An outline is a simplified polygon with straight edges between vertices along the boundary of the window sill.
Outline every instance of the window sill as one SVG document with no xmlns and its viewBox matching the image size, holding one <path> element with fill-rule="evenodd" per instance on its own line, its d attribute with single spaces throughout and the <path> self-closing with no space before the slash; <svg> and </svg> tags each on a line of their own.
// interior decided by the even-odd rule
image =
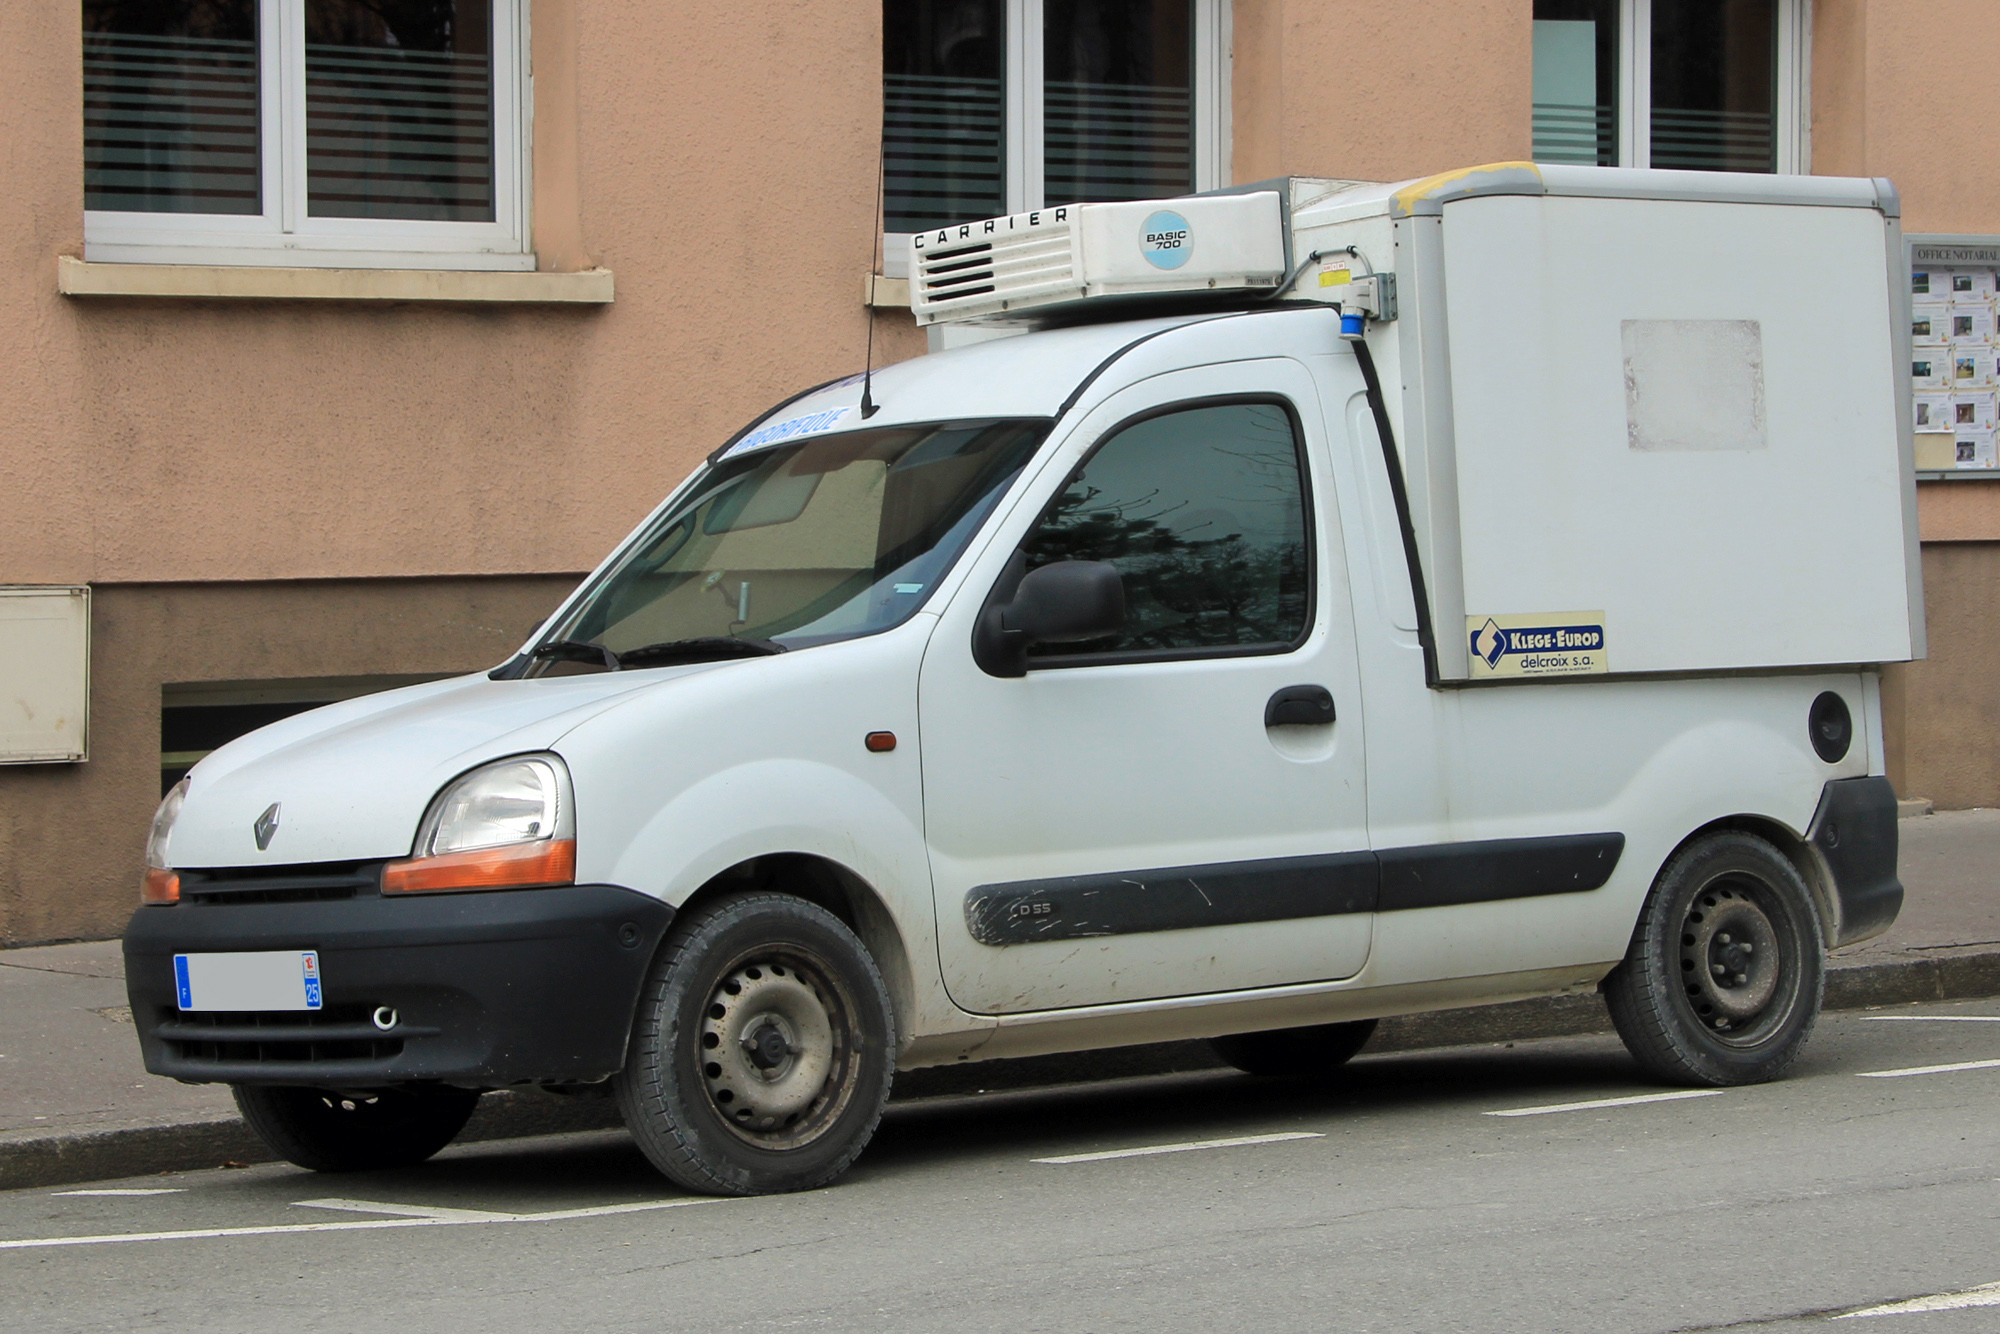
<svg viewBox="0 0 2000 1334">
<path fill-rule="evenodd" d="M 613 300 L 613 272 L 603 269 L 564 273 L 449 270 L 295 268 L 86 262 L 73 256 L 61 256 L 58 269 L 58 291 L 70 297 L 158 297 L 171 298 L 555 304 L 610 304 Z"/>
<path fill-rule="evenodd" d="M 907 278 L 892 277 L 870 273 L 864 274 L 863 297 L 865 306 L 878 309 L 901 309 L 907 311 L 910 307 L 910 288 Z"/>
</svg>

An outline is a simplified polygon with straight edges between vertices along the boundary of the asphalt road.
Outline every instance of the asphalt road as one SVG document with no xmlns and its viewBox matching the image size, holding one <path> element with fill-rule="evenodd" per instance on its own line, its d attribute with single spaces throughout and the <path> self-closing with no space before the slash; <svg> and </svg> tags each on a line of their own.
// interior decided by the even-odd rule
<svg viewBox="0 0 2000 1334">
<path fill-rule="evenodd" d="M 618 1133 L 453 1148 L 419 1171 L 333 1177 L 268 1166 L 0 1194 L 0 1330 L 250 1330 L 797 1330 L 1412 1332 L 1798 1330 L 1939 1334 L 2000 1328 L 2000 1001 L 1828 1015 L 1792 1078 L 1772 1086 L 1661 1098 L 1608 1038 L 1583 1038 L 1361 1058 L 1332 1090 L 1216 1073 L 905 1105 L 893 1111 L 859 1167 L 835 1189 L 790 1197 L 705 1202 L 668 1189 Z"/>
</svg>

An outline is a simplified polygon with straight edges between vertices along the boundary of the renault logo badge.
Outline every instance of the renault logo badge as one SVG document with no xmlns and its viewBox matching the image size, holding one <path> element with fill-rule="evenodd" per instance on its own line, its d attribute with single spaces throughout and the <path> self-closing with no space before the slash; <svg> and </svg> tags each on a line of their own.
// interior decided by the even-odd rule
<svg viewBox="0 0 2000 1334">
<path fill-rule="evenodd" d="M 256 820 L 253 825 L 253 831 L 257 848 L 260 852 L 267 850 L 279 826 L 280 821 L 281 807 L 280 803 L 272 803 Z"/>
</svg>

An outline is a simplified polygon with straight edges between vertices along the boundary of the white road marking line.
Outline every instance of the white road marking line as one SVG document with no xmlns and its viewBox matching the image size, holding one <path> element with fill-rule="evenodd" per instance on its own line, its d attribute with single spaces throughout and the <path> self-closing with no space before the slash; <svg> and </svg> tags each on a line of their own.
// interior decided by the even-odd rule
<svg viewBox="0 0 2000 1334">
<path fill-rule="evenodd" d="M 2000 1068 L 2000 1059 L 1993 1059 L 1869 1072 L 1857 1072 L 1858 1077 L 1873 1078 L 1888 1078 L 1925 1075 L 1973 1070 Z"/>
<path fill-rule="evenodd" d="M 2000 1016 L 1940 1015 L 1899 1015 L 1885 1016 L 1862 1016 L 1864 1021 L 1875 1022 L 1991 1022 L 2000 1023 Z"/>
<path fill-rule="evenodd" d="M 1717 1096 L 1724 1091 L 1716 1089 L 1690 1090 L 1583 1101 L 1490 1111 L 1483 1113 L 1488 1116 L 1515 1117 L 1600 1109 Z"/>
<path fill-rule="evenodd" d="M 1036 1164 L 1071 1164 L 1222 1148 L 1257 1145 L 1326 1137 L 1320 1132 L 1287 1132 L 1281 1133 L 1178 1143 L 1119 1150 L 1076 1154 L 1033 1159 Z"/>
<path fill-rule="evenodd" d="M 337 1198 L 325 1198 L 294 1202 L 294 1206 L 417 1218 L 428 1218 L 440 1221 L 477 1222 L 517 1221 L 524 1215 L 512 1213 L 430 1206 L 414 1206 Z"/>
<path fill-rule="evenodd" d="M 1834 1318 L 1841 1319 L 1967 1309 L 2000 1306 L 2000 1283 L 1992 1283 L 1957 1292 L 1941 1294 L 1871 1307 L 1844 1313 Z"/>
<path fill-rule="evenodd" d="M 124 1189 L 86 1189 L 52 1192 L 53 1196 L 80 1197 L 141 1197 L 154 1196 L 185 1192 L 185 1188 L 126 1188 Z"/>
<path fill-rule="evenodd" d="M 693 1198 L 551 1211 L 541 1213 L 467 1218 L 434 1216 L 434 1210 L 421 1217 L 397 1217 L 328 1223 L 288 1224 L 86 1236 L 0 1240 L 0 1250 L 63 1247 L 157 1241 L 444 1226 L 471 1226 L 512 1223 L 540 1223 L 729 1202 L 718 1198 Z"/>
</svg>

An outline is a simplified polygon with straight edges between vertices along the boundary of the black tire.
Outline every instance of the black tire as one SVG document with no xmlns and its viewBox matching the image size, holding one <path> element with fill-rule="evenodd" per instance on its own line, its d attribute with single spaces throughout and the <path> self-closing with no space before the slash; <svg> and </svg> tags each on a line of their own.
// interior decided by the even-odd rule
<svg viewBox="0 0 2000 1334">
<path fill-rule="evenodd" d="M 1702 838 L 1676 853 L 1654 882 L 1626 957 L 1601 987 L 1616 1028 L 1631 1054 L 1651 1073 L 1671 1083 L 1727 1087 L 1778 1078 L 1800 1052 L 1818 1018 L 1824 992 L 1824 935 L 1812 894 L 1794 865 L 1770 842 L 1750 833 L 1724 832 Z"/>
<path fill-rule="evenodd" d="M 831 913 L 787 894 L 757 893 L 724 898 L 676 923 L 656 960 L 641 997 L 627 1064 L 616 1085 L 624 1121 L 648 1159 L 667 1177 L 693 1191 L 727 1196 L 816 1189 L 839 1177 L 865 1148 L 881 1116 L 894 1072 L 894 1015 L 881 974 L 862 942 Z"/>
<path fill-rule="evenodd" d="M 344 1172 L 407 1167 L 425 1161 L 452 1142 L 466 1124 L 480 1096 L 478 1092 L 441 1086 L 356 1093 L 311 1088 L 236 1085 L 231 1088 L 241 1115 L 261 1140 L 278 1156 L 301 1167 L 320 1172 Z"/>
<path fill-rule="evenodd" d="M 1328 1078 L 1362 1049 L 1378 1025 L 1375 1018 L 1324 1025 L 1232 1035 L 1210 1039 L 1210 1045 L 1217 1055 L 1236 1068 L 1252 1075 L 1314 1079 Z"/>
</svg>

